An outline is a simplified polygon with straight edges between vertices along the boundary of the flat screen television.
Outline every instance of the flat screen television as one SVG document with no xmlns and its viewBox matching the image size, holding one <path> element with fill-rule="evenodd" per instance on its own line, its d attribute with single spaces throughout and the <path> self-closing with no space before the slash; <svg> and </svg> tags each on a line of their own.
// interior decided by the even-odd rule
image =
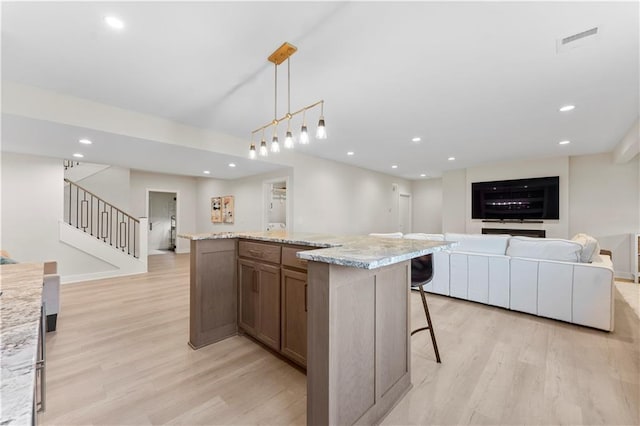
<svg viewBox="0 0 640 426">
<path fill-rule="evenodd" d="M 559 219 L 559 176 L 535 178 L 472 183 L 472 219 L 513 220 L 528 220 Z"/>
</svg>

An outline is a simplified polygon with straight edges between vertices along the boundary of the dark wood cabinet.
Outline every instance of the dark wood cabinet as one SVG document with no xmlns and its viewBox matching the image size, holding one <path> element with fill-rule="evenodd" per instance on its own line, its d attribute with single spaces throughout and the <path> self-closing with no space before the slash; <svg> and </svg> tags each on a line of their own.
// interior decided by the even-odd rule
<svg viewBox="0 0 640 426">
<path fill-rule="evenodd" d="M 258 307 L 258 289 L 257 268 L 255 262 L 239 259 L 238 262 L 238 279 L 240 295 L 239 300 L 239 324 L 247 334 L 256 337 L 257 333 Z"/>
<path fill-rule="evenodd" d="M 307 262 L 296 257 L 296 252 L 309 249 L 308 247 L 292 246 L 240 240 L 238 246 L 239 325 L 244 332 L 265 344 L 301 366 L 306 367 L 307 345 Z"/>
<path fill-rule="evenodd" d="M 256 337 L 264 343 L 276 350 L 280 350 L 280 267 L 272 265 L 257 263 L 258 299 L 258 325 Z"/>
<path fill-rule="evenodd" d="M 282 353 L 289 358 L 302 366 L 306 367 L 307 347 L 307 276 L 306 272 L 294 271 L 283 267 L 282 275 L 281 342 Z"/>
<path fill-rule="evenodd" d="M 190 327 L 189 342 L 190 346 L 196 349 L 224 339 L 237 333 L 237 285 L 235 269 L 236 241 L 228 239 L 191 241 L 190 290 Z"/>
<path fill-rule="evenodd" d="M 239 246 L 239 255 L 247 258 L 238 258 L 239 306 L 239 324 L 246 333 L 254 337 L 275 350 L 280 351 L 280 246 L 257 243 L 251 243 L 240 241 Z M 277 261 L 273 264 L 265 262 L 265 258 L 272 262 Z"/>
</svg>

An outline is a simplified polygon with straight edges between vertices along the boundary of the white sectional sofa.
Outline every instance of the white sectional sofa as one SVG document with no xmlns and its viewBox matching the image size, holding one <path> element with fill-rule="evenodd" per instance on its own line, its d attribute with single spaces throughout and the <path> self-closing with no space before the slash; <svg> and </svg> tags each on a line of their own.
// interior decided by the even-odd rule
<svg viewBox="0 0 640 426">
<path fill-rule="evenodd" d="M 549 239 L 543 238 L 513 237 L 506 235 L 447 234 L 405 234 L 404 238 L 454 241 L 458 243 L 453 249 L 434 253 L 433 265 L 434 273 L 432 281 L 424 286 L 425 291 L 477 302 L 609 331 L 614 329 L 614 279 L 612 263 L 609 256 L 601 255 L 596 241 Z"/>
</svg>

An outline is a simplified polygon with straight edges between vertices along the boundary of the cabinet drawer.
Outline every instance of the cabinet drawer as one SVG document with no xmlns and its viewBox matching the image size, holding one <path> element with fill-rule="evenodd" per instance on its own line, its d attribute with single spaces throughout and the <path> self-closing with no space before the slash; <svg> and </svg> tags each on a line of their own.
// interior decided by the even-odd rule
<svg viewBox="0 0 640 426">
<path fill-rule="evenodd" d="M 274 263 L 280 263 L 281 259 L 281 247 L 277 245 L 272 245 L 263 243 L 259 243 L 244 241 L 240 241 L 238 247 L 239 256 Z"/>
<path fill-rule="evenodd" d="M 296 253 L 300 251 L 306 251 L 311 249 L 309 248 L 304 248 L 282 247 L 282 264 L 285 266 L 307 270 L 307 260 L 297 258 Z"/>
</svg>

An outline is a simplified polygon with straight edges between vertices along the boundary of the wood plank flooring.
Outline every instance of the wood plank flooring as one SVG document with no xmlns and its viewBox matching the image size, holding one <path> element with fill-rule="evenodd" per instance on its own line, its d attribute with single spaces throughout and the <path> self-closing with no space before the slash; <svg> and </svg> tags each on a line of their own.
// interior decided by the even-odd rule
<svg viewBox="0 0 640 426">
<path fill-rule="evenodd" d="M 44 425 L 133 425 L 162 424 L 189 425 L 240 424 L 304 424 L 306 419 L 306 382 L 304 374 L 245 337 L 238 336 L 196 351 L 188 347 L 189 255 L 166 255 L 149 256 L 149 274 L 62 286 L 58 331 L 47 335 L 47 410 L 38 420 Z M 620 295 L 616 293 L 616 332 L 608 333 L 446 297 L 427 295 L 443 363 L 436 363 L 428 332 L 417 333 L 412 339 L 412 381 L 414 387 L 384 420 L 382 424 L 574 424 L 639 425 L 640 421 L 640 320 Z M 412 294 L 412 328 L 422 326 L 424 319 L 418 294 Z"/>
</svg>

